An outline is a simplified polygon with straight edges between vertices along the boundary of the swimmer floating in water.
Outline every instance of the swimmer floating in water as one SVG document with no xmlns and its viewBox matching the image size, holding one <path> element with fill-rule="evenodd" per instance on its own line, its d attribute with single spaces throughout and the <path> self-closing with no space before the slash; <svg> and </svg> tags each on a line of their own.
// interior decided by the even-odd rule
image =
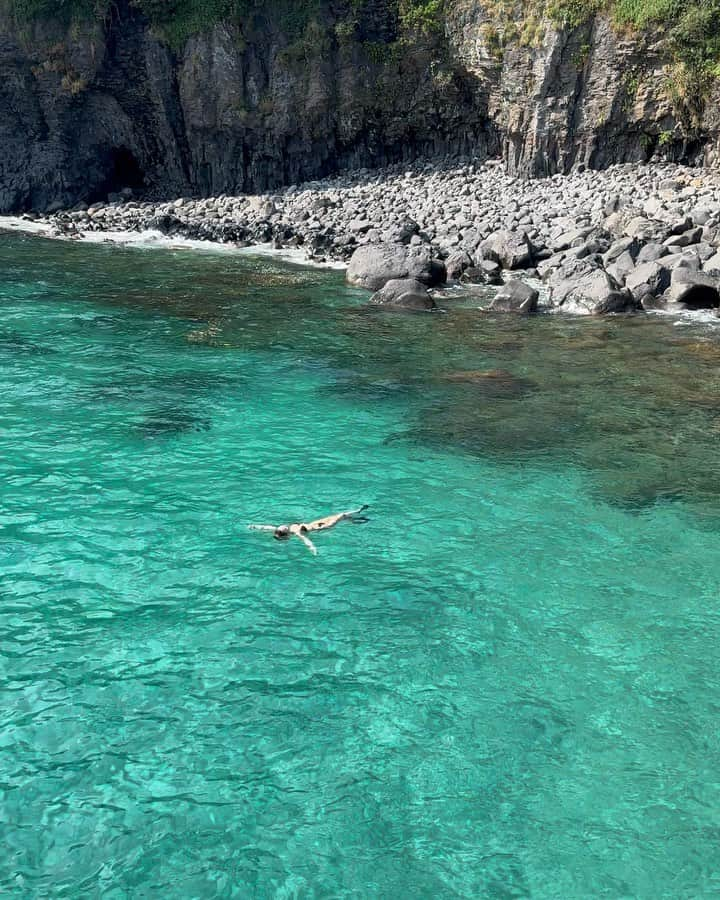
<svg viewBox="0 0 720 900">
<path fill-rule="evenodd" d="M 352 520 L 357 523 L 367 521 L 366 517 L 358 517 L 368 506 L 364 505 L 354 510 L 324 517 L 308 523 L 298 523 L 279 525 L 260 525 L 252 524 L 248 526 L 250 530 L 265 531 L 271 531 L 277 540 L 286 540 L 293 536 L 298 537 L 313 554 L 317 556 L 317 549 L 311 540 L 307 537 L 307 533 L 330 529 L 341 521 Z"/>
</svg>

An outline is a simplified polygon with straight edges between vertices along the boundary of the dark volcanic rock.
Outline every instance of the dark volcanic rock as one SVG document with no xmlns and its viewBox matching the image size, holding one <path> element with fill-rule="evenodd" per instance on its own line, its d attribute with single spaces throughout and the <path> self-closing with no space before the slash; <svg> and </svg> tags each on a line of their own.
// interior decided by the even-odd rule
<svg viewBox="0 0 720 900">
<path fill-rule="evenodd" d="M 664 297 L 668 302 L 680 304 L 686 309 L 717 309 L 720 305 L 720 277 L 684 268 L 679 268 L 673 271 L 670 285 Z"/>
<path fill-rule="evenodd" d="M 496 262 L 491 260 L 480 260 L 477 266 L 466 269 L 461 276 L 461 282 L 468 284 L 476 284 L 499 285 L 503 283 L 500 265 Z"/>
<path fill-rule="evenodd" d="M 241 28 L 230 20 L 192 36 L 183 45 L 169 44 L 131 0 L 115 0 L 111 15 L 65 25 L 48 3 L 20 4 L 50 10 L 43 21 L 16 21 L 7 3 L 0 13 L 0 138 L 4 159 L 0 174 L 0 211 L 35 209 L 47 211 L 113 196 L 201 196 L 257 192 L 318 177 L 334 171 L 401 162 L 420 157 L 501 155 L 512 174 L 541 175 L 605 167 L 613 163 L 647 161 L 654 153 L 669 159 L 712 163 L 719 145 L 718 87 L 711 85 L 703 103 L 673 104 L 666 89 L 667 54 L 656 44 L 656 35 L 620 33 L 602 11 L 580 26 L 534 22 L 543 29 L 543 42 L 510 41 L 501 59 L 494 42 L 505 27 L 505 7 L 477 2 L 445 4 L 442 26 L 431 35 L 402 28 L 395 3 L 368 0 L 357 22 L 348 16 L 353 4 L 316 0 L 306 33 L 297 34 L 297 16 L 268 15 L 269 4 L 251 3 Z M 499 228 L 533 221 L 533 207 L 519 205 L 509 220 L 475 216 L 462 229 L 479 228 L 482 237 Z M 628 202 L 621 185 L 598 199 L 598 210 L 616 216 Z M 400 242 L 410 240 L 424 224 L 412 220 L 387 226 Z M 674 175 L 660 183 L 661 190 L 681 197 L 686 188 Z M 656 230 L 648 216 L 635 216 L 634 235 Z M 357 235 L 384 224 L 364 218 L 358 209 Z M 557 235 L 587 232 L 587 223 L 566 223 Z M 688 141 L 685 122 L 693 114 L 693 139 Z M 704 226 L 708 218 L 693 211 L 691 222 Z M 627 72 L 633 72 L 634 95 L 629 96 Z M 688 209 L 695 209 L 699 199 L 689 194 Z M 149 7 L 179 6 L 155 1 Z M 382 51 L 401 46 L 402 53 Z"/>
<path fill-rule="evenodd" d="M 510 280 L 498 292 L 491 304 L 490 309 L 494 311 L 510 312 L 522 315 L 527 315 L 536 312 L 539 295 L 538 291 L 520 280 Z"/>
<path fill-rule="evenodd" d="M 425 246 L 415 247 L 408 247 L 402 244 L 370 244 L 356 250 L 350 260 L 347 272 L 347 280 L 350 284 L 378 292 L 390 280 L 411 278 L 431 287 L 445 281 L 445 265 L 433 259 L 429 248 Z"/>
<path fill-rule="evenodd" d="M 481 243 L 480 248 L 483 258 L 494 261 L 507 270 L 526 268 L 531 265 L 533 260 L 532 251 L 532 246 L 525 232 L 504 230 L 495 233 Z"/>
<path fill-rule="evenodd" d="M 183 223 L 176 217 L 169 214 L 165 214 L 154 217 L 148 221 L 147 226 L 148 230 L 155 230 L 160 232 L 165 235 L 172 235 L 177 233 L 183 229 Z"/>
<path fill-rule="evenodd" d="M 576 280 L 553 285 L 552 292 L 553 301 L 564 307 L 596 315 L 637 310 L 640 304 L 629 291 L 620 290 L 619 285 L 605 271 L 598 269 L 587 273 Z"/>
<path fill-rule="evenodd" d="M 638 266 L 626 278 L 626 286 L 638 301 L 648 294 L 655 296 L 662 294 L 670 284 L 670 271 L 658 261 L 651 261 Z"/>
<path fill-rule="evenodd" d="M 390 3 L 372 3 L 368 25 L 351 39 L 339 39 L 335 27 L 348 21 L 346 5 L 320 0 L 313 6 L 314 41 L 297 32 L 289 16 L 267 14 L 262 4 L 252 3 L 241 28 L 230 20 L 193 36 L 182 46 L 170 45 L 130 0 L 115 0 L 111 15 L 64 26 L 62 13 L 49 12 L 44 20 L 16 22 L 6 3 L 0 11 L 0 143 L 4 150 L 0 173 L 0 212 L 67 207 L 133 191 L 167 197 L 255 192 L 315 178 L 333 170 L 385 165 L 418 155 L 456 153 L 470 146 L 480 156 L 500 147 L 482 99 L 472 88 L 472 75 L 457 75 L 442 62 L 444 40 L 438 37 L 435 50 L 425 41 L 407 41 L 402 55 L 380 56 L 367 48 L 389 45 L 399 37 L 397 18 Z"/>
<path fill-rule="evenodd" d="M 389 281 L 377 292 L 372 296 L 370 304 L 395 309 L 418 310 L 431 310 L 437 307 L 425 285 L 414 279 L 394 279 Z"/>
<path fill-rule="evenodd" d="M 462 251 L 452 254 L 445 262 L 446 272 L 448 281 L 458 281 L 467 270 L 472 267 L 472 259 L 466 251 Z"/>
</svg>

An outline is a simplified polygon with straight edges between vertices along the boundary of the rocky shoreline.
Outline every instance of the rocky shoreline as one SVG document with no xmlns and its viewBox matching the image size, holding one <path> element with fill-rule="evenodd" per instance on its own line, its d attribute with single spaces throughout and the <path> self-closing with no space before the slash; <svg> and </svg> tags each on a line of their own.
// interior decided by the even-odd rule
<svg viewBox="0 0 720 900">
<path fill-rule="evenodd" d="M 433 289 L 448 282 L 499 286 L 490 308 L 499 311 L 527 314 L 546 307 L 576 313 L 601 314 L 661 309 L 720 309 L 720 171 L 671 165 L 624 165 L 538 180 L 520 179 L 507 174 L 499 162 L 462 160 L 396 166 L 374 171 L 363 170 L 262 195 L 150 202 L 134 199 L 130 189 L 89 207 L 82 205 L 43 216 L 28 214 L 26 219 L 47 224 L 58 237 L 79 238 L 89 233 L 157 231 L 166 236 L 224 243 L 242 247 L 268 243 L 278 250 L 300 250 L 312 262 L 346 262 L 349 282 L 374 292 L 371 302 L 395 308 L 434 309 Z M 537 278 L 546 286 L 539 292 Z"/>
</svg>

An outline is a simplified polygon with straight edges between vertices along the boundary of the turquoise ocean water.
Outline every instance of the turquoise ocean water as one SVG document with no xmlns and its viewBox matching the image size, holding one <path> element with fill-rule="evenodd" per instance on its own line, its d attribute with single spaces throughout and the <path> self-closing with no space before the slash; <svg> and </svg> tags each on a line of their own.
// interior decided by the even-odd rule
<svg viewBox="0 0 720 900">
<path fill-rule="evenodd" d="M 551 317 L 522 321 L 484 316 L 466 302 L 449 299 L 444 315 L 363 314 L 364 295 L 345 288 L 341 274 L 227 254 L 82 246 L 4 235 L 0 245 L 0 893 L 22 897 L 428 897 L 700 897 L 720 894 L 720 611 L 720 335 L 707 326 L 656 318 L 599 321 Z M 245 530 L 247 523 L 305 519 L 368 502 L 370 521 L 318 535 L 319 554 Z"/>
</svg>

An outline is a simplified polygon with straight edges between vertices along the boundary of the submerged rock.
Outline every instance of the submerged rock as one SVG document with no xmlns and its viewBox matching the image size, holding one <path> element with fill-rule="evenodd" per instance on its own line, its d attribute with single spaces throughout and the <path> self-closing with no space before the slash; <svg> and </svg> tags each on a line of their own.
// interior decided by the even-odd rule
<svg viewBox="0 0 720 900">
<path fill-rule="evenodd" d="M 210 430 L 212 422 L 209 418 L 195 415 L 182 409 L 169 408 L 152 411 L 145 415 L 135 428 L 144 438 L 151 439 L 162 437 L 168 437 L 189 432 L 204 432 Z"/>
<path fill-rule="evenodd" d="M 481 388 L 484 396 L 509 399 L 519 399 L 536 389 L 536 384 L 529 379 L 517 376 L 507 370 L 499 369 L 489 370 L 462 370 L 446 373 L 441 376 L 441 381 L 457 384 L 470 385 Z"/>
<path fill-rule="evenodd" d="M 54 353 L 55 349 L 37 344 L 16 331 L 0 331 L 0 354 L 4 351 L 10 354 L 25 354 L 42 355 Z"/>
</svg>

